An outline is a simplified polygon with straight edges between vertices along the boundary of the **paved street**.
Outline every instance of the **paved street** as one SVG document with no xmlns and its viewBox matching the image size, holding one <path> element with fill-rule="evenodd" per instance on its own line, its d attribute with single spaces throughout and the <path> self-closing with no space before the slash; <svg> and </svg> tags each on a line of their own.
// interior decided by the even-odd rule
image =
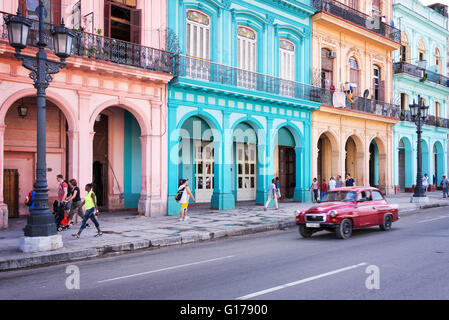
<svg viewBox="0 0 449 320">
<path fill-rule="evenodd" d="M 201 243 L 191 244 L 162 249 L 74 263 L 80 269 L 80 290 L 66 290 L 66 268 L 71 264 L 64 264 L 41 268 L 0 273 L 0 299 L 172 299 L 400 299 L 449 299 L 449 279 L 446 275 L 449 262 L 449 250 L 446 242 L 449 237 L 449 213 L 447 208 L 436 208 L 408 214 L 395 223 L 391 232 L 383 232 L 376 228 L 355 231 L 349 240 L 337 240 L 334 235 L 323 231 L 308 239 L 300 238 L 296 227 L 288 229 Z M 377 266 L 380 273 L 379 289 L 368 290 L 364 284 L 370 275 L 365 271 L 372 265 Z"/>
</svg>

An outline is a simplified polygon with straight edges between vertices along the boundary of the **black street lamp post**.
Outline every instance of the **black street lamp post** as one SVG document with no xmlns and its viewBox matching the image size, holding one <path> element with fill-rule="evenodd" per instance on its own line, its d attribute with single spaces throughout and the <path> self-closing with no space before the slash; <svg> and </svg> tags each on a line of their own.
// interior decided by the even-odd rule
<svg viewBox="0 0 449 320">
<path fill-rule="evenodd" d="M 58 73 L 60 69 L 65 67 L 65 59 L 70 56 L 74 34 L 64 27 L 64 20 L 60 27 L 53 27 L 51 31 L 53 38 L 53 42 L 55 54 L 60 58 L 60 62 L 52 61 L 48 60 L 46 52 L 44 50 L 47 45 L 45 41 L 44 24 L 44 17 L 45 9 L 42 0 L 40 0 L 38 8 L 36 10 L 39 17 L 39 39 L 37 43 L 38 49 L 36 56 L 21 55 L 20 51 L 27 46 L 29 31 L 32 25 L 31 21 L 20 14 L 20 6 L 16 15 L 9 15 L 4 19 L 8 29 L 9 44 L 16 49 L 15 57 L 23 62 L 23 66 L 31 72 L 29 76 L 34 82 L 34 86 L 37 90 L 37 151 L 36 180 L 34 186 L 35 195 L 34 198 L 34 208 L 28 218 L 28 223 L 24 230 L 25 237 L 46 237 L 56 235 L 57 231 L 53 215 L 50 213 L 48 203 L 48 192 L 46 160 L 46 90 L 52 80 L 52 74 Z"/>
<path fill-rule="evenodd" d="M 425 106 L 423 99 L 418 95 L 418 104 L 416 104 L 414 100 L 412 105 L 410 105 L 410 110 L 415 123 L 417 127 L 417 168 L 416 185 L 414 189 L 414 193 L 412 197 L 411 202 L 426 202 L 428 199 L 426 195 L 424 187 L 422 181 L 422 156 L 421 141 L 422 127 L 426 119 L 427 119 L 429 106 Z"/>
</svg>

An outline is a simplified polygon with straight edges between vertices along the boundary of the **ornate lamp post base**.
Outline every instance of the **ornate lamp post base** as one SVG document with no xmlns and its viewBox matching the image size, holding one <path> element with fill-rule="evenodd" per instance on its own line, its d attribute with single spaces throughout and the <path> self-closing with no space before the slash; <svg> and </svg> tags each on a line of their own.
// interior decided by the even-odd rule
<svg viewBox="0 0 449 320">
<path fill-rule="evenodd" d="M 426 196 L 422 196 L 416 197 L 418 196 L 412 196 L 410 202 L 413 203 L 427 203 L 429 202 L 429 198 Z"/>
<path fill-rule="evenodd" d="M 21 237 L 19 244 L 19 250 L 25 253 L 32 253 L 36 252 L 49 251 L 59 249 L 63 247 L 62 235 L 56 234 L 58 235 L 39 237 Z"/>
</svg>

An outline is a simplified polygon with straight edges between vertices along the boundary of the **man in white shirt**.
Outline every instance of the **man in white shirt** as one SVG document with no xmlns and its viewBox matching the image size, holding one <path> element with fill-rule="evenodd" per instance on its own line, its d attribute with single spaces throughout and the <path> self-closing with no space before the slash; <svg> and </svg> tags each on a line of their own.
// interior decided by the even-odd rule
<svg viewBox="0 0 449 320">
<path fill-rule="evenodd" d="M 278 210 L 278 203 L 276 195 L 276 190 L 275 179 L 272 179 L 272 183 L 269 185 L 268 192 L 268 199 L 264 207 L 264 211 L 266 211 L 269 204 L 270 204 L 271 200 L 274 200 L 275 204 L 275 210 Z"/>
<path fill-rule="evenodd" d="M 331 191 L 336 188 L 336 182 L 334 177 L 332 176 L 330 180 L 328 185 L 329 191 Z"/>
</svg>

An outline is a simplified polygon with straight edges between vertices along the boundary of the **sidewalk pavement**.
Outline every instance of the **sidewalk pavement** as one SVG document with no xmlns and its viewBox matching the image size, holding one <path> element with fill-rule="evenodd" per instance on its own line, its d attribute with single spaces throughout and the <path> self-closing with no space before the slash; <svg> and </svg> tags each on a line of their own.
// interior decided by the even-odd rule
<svg viewBox="0 0 449 320">
<path fill-rule="evenodd" d="M 72 238 L 72 234 L 78 232 L 80 221 L 69 230 L 61 232 L 63 240 L 64 247 L 54 251 L 34 253 L 24 253 L 18 250 L 19 238 L 24 235 L 22 229 L 26 224 L 26 219 L 11 219 L 9 229 L 0 231 L 0 271 L 53 264 L 98 257 L 107 255 L 124 253 L 144 249 L 152 249 L 195 242 L 205 241 L 272 230 L 277 230 L 295 226 L 294 210 L 312 207 L 313 203 L 284 202 L 280 204 L 280 210 L 274 210 L 273 206 L 264 212 L 263 206 L 247 205 L 239 205 L 234 209 L 221 211 L 203 208 L 194 208 L 190 210 L 190 220 L 179 222 L 179 216 L 167 216 L 155 218 L 148 218 L 132 212 L 101 213 L 98 219 L 104 235 L 100 237 L 94 237 L 96 230 L 92 223 L 90 228 L 86 228 L 79 239 Z M 400 216 L 421 209 L 442 206 L 449 206 L 449 199 L 443 199 L 441 192 L 428 193 L 429 203 L 425 204 L 418 204 L 410 203 L 411 193 L 405 193 L 398 195 L 387 196 L 388 201 L 393 205 L 398 207 Z"/>
</svg>

